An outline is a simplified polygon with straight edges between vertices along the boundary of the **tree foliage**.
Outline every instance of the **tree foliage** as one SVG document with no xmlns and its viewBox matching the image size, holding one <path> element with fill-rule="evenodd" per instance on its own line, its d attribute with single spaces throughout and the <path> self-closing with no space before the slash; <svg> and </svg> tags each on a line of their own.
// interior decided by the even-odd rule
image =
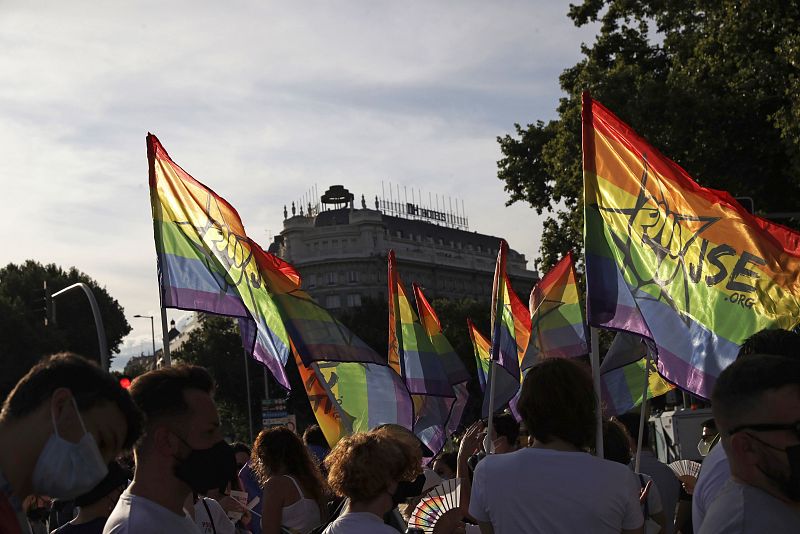
<svg viewBox="0 0 800 534">
<path fill-rule="evenodd" d="M 50 289 L 55 292 L 75 283 L 83 282 L 89 285 L 97 301 L 103 321 L 109 351 L 113 354 L 118 352 L 123 338 L 131 329 L 118 302 L 94 280 L 74 267 L 66 271 L 54 264 L 43 265 L 31 259 L 20 265 L 11 263 L 0 269 L 0 398 L 4 398 L 13 386 L 42 356 L 62 351 L 71 351 L 99 361 L 99 351 L 95 323 L 89 302 L 81 291 L 71 292 L 57 298 L 57 325 L 44 326 L 45 308 L 42 288 L 45 281 Z"/>
<path fill-rule="evenodd" d="M 550 213 L 544 225 L 541 255 L 535 264 L 545 272 L 569 249 L 581 254 L 583 222 L 581 152 L 580 95 L 586 89 L 659 150 L 685 168 L 692 177 L 705 186 L 729 191 L 732 195 L 753 197 L 757 213 L 796 211 L 800 195 L 800 3 L 796 0 L 670 2 L 663 0 L 585 0 L 582 4 L 570 7 L 569 16 L 577 26 L 599 22 L 600 30 L 593 45 L 582 45 L 583 60 L 563 72 L 559 81 L 566 94 L 558 103 L 558 119 L 515 126 L 515 134 L 497 138 L 504 157 L 498 161 L 498 174 L 510 196 L 508 202 L 526 201 L 539 213 Z M 780 220 L 785 224 L 797 225 L 795 220 Z"/>
</svg>

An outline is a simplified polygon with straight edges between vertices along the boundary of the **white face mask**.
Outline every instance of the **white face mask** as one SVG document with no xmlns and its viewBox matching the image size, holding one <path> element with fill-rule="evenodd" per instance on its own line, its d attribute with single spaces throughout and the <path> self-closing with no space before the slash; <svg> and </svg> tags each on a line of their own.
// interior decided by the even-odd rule
<svg viewBox="0 0 800 534">
<path fill-rule="evenodd" d="M 710 451 L 713 447 L 718 442 L 719 438 L 719 434 L 717 434 L 712 439 L 708 441 L 701 439 L 697 445 L 698 451 L 703 458 L 708 455 Z"/>
<path fill-rule="evenodd" d="M 51 415 L 54 431 L 46 443 L 39 456 L 34 470 L 32 482 L 34 493 L 61 499 L 71 499 L 86 493 L 103 480 L 109 471 L 103 459 L 93 435 L 87 432 L 76 403 L 73 396 L 72 401 L 84 433 L 79 443 L 72 443 L 60 437 L 54 415 L 51 410 Z"/>
</svg>

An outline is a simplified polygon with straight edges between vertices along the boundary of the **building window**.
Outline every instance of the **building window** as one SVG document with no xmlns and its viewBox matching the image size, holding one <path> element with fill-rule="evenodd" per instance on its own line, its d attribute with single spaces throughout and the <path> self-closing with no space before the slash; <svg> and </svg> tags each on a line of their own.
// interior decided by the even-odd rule
<svg viewBox="0 0 800 534">
<path fill-rule="evenodd" d="M 359 294 L 349 294 L 351 295 L 347 295 L 347 306 L 350 307 L 360 307 L 361 305 L 361 295 Z"/>
<path fill-rule="evenodd" d="M 327 284 L 330 285 L 336 285 L 337 281 L 337 273 L 333 272 L 329 272 L 327 276 Z"/>
<path fill-rule="evenodd" d="M 325 304 L 326 308 L 331 309 L 341 308 L 341 301 L 339 295 L 330 295 L 326 297 Z"/>
<path fill-rule="evenodd" d="M 308 288 L 312 288 L 316 287 L 317 282 L 317 278 L 316 274 L 310 274 L 307 279 L 307 286 Z"/>
<path fill-rule="evenodd" d="M 348 283 L 353 284 L 358 283 L 359 281 L 359 273 L 358 271 L 350 270 L 352 271 L 348 271 L 347 277 L 348 281 Z"/>
</svg>

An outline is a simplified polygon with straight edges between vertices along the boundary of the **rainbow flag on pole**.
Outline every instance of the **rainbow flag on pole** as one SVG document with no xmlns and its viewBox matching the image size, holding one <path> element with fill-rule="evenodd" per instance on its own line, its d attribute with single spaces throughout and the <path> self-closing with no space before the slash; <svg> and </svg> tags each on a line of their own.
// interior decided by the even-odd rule
<svg viewBox="0 0 800 534">
<path fill-rule="evenodd" d="M 402 376 L 412 396 L 414 408 L 414 432 L 434 454 L 441 450 L 447 437 L 447 425 L 456 396 L 454 389 L 444 368 L 444 362 L 412 307 L 396 268 L 395 251 L 389 251 L 388 260 L 389 304 L 389 365 Z"/>
<path fill-rule="evenodd" d="M 800 234 L 747 213 L 728 193 L 699 186 L 683 169 L 658 152 L 607 109 L 586 94 L 583 98 L 583 151 L 587 296 L 588 321 L 594 326 L 631 332 L 654 341 L 659 373 L 678 386 L 707 399 L 720 372 L 736 358 L 740 346 L 750 335 L 767 328 L 793 329 L 800 321 Z"/>
<path fill-rule="evenodd" d="M 491 345 L 489 340 L 478 331 L 472 320 L 468 318 L 467 321 L 468 325 L 468 329 L 473 346 L 479 383 L 482 391 L 485 391 L 488 379 L 490 360 Z"/>
<path fill-rule="evenodd" d="M 270 294 L 253 252 L 254 244 L 247 236 L 238 213 L 228 202 L 192 177 L 173 162 L 157 138 L 149 133 L 147 141 L 150 175 L 149 179 L 161 301 L 163 307 L 207 312 L 239 318 L 240 324 L 251 325 L 246 348 L 251 355 L 265 364 L 280 383 L 288 389 L 289 383 L 283 369 L 289 354 L 289 337 L 275 302 Z M 285 276 L 300 278 L 288 264 L 280 264 Z"/>
<path fill-rule="evenodd" d="M 581 305 L 579 300 L 573 255 L 570 251 L 536 284 L 531 292 L 529 304 L 532 325 L 531 330 L 531 344 L 539 358 L 556 357 L 575 357 L 589 353 L 585 322 Z"/>
<path fill-rule="evenodd" d="M 527 350 L 531 332 L 531 320 L 529 311 L 513 290 L 506 272 L 506 260 L 509 246 L 505 240 L 501 240 L 498 255 L 493 285 L 491 319 L 492 326 L 491 351 L 491 360 L 497 362 L 494 393 L 495 403 L 495 411 L 501 410 L 517 393 L 522 378 L 520 366 Z M 488 393 L 483 400 L 483 416 L 488 416 L 490 400 Z"/>
<path fill-rule="evenodd" d="M 444 399 L 444 406 L 450 405 L 448 410 L 447 421 L 445 429 L 448 436 L 456 431 L 461 420 L 468 398 L 468 391 L 467 386 L 470 376 L 464 365 L 443 332 L 439 319 L 433 308 L 418 285 L 414 282 L 413 288 L 421 325 L 428 336 L 443 365 L 444 371 L 455 395 L 455 399 L 451 403 L 449 399 Z"/>
</svg>

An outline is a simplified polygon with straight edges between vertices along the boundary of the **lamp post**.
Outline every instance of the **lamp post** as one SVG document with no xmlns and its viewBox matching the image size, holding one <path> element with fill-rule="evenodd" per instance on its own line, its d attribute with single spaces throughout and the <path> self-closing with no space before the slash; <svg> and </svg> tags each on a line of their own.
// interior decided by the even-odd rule
<svg viewBox="0 0 800 534">
<path fill-rule="evenodd" d="M 154 316 L 136 314 L 133 318 L 149 318 L 151 322 L 151 329 L 152 347 L 152 351 L 154 359 L 154 367 L 157 363 L 156 358 L 155 342 L 154 329 Z"/>
</svg>

